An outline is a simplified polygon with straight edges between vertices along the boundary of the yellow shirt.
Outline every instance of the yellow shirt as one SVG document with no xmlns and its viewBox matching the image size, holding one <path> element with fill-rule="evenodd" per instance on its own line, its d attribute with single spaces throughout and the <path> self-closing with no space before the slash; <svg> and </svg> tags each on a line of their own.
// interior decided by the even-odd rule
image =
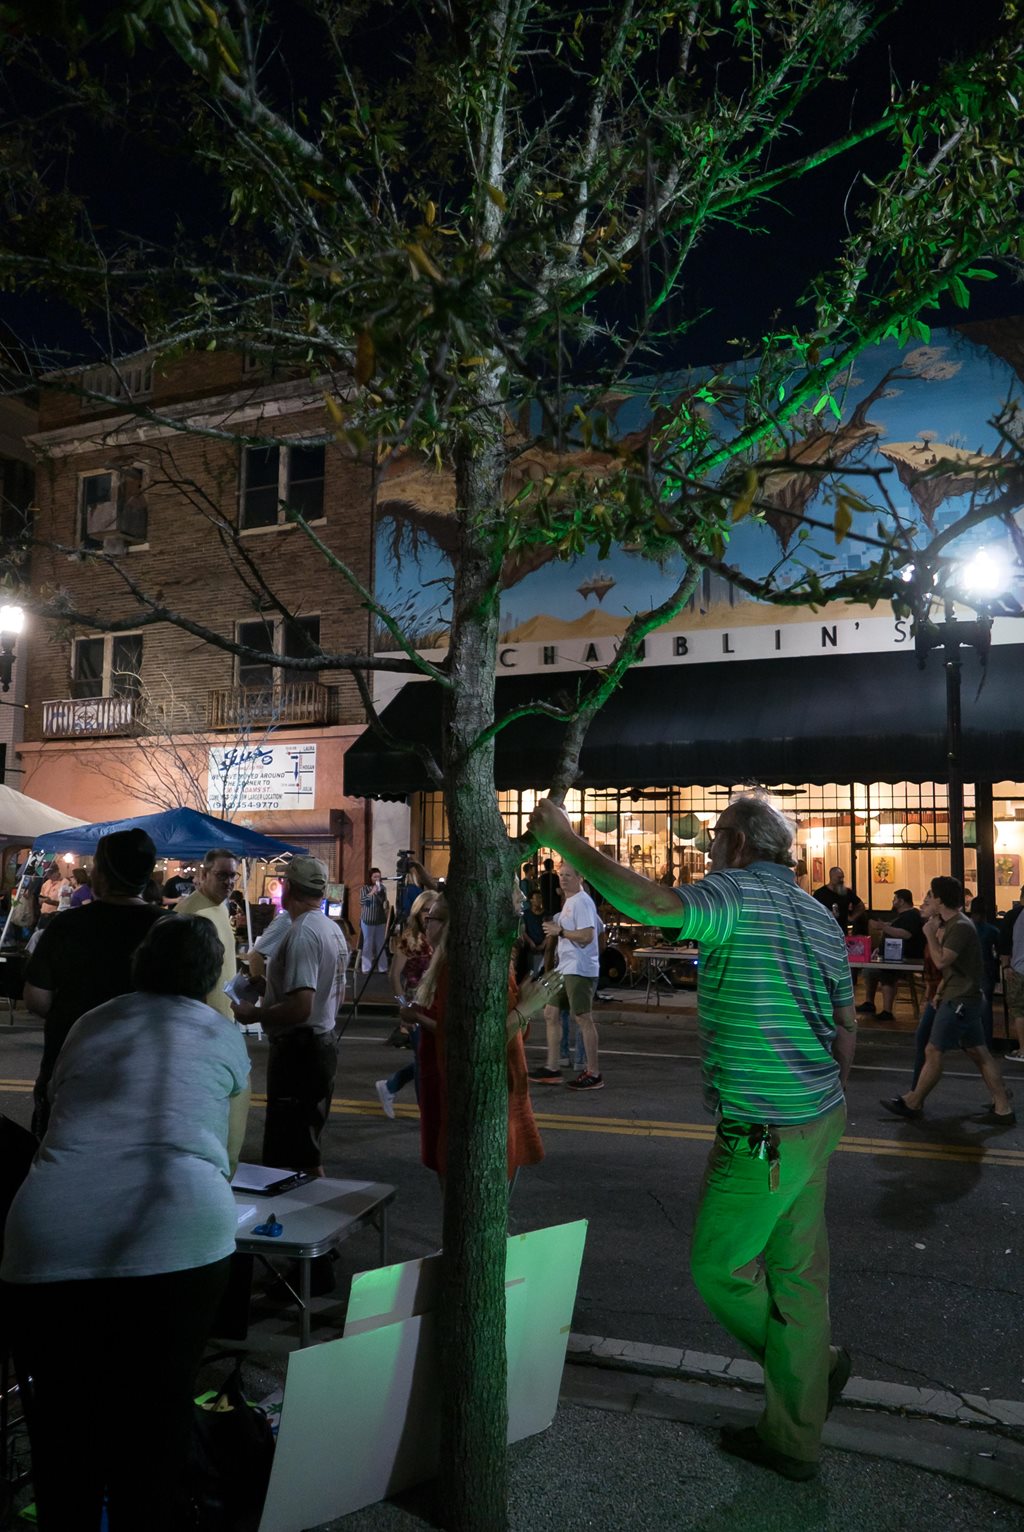
<svg viewBox="0 0 1024 1532">
<path fill-rule="evenodd" d="M 229 1019 L 234 1020 L 230 1001 L 224 991 L 224 986 L 233 979 L 237 971 L 234 932 L 230 921 L 228 901 L 217 903 L 201 892 L 196 891 L 180 900 L 175 908 L 176 915 L 198 915 L 209 920 L 213 925 L 224 948 L 224 959 L 218 981 L 214 988 L 206 997 L 206 1003 Z"/>
</svg>

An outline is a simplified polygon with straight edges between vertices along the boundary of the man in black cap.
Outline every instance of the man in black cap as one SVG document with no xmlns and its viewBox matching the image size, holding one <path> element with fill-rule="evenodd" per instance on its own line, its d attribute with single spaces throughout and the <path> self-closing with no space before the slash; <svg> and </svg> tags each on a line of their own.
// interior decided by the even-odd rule
<svg viewBox="0 0 1024 1532">
<path fill-rule="evenodd" d="M 26 969 L 24 995 L 26 1007 L 45 1022 L 43 1057 L 34 1090 L 33 1131 L 42 1138 L 49 1118 L 48 1085 L 62 1045 L 75 1021 L 88 1011 L 132 989 L 130 973 L 132 955 L 148 931 L 164 912 L 143 900 L 142 894 L 152 874 L 156 859 L 155 845 L 144 830 L 135 828 L 103 836 L 97 844 L 93 876 L 94 901 L 59 914 L 42 935 Z"/>
</svg>

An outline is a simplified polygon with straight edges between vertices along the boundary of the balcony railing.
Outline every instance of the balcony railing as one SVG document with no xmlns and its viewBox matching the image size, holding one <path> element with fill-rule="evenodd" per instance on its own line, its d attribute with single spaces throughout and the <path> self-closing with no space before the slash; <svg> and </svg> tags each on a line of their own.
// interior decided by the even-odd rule
<svg viewBox="0 0 1024 1532">
<path fill-rule="evenodd" d="M 209 726 L 215 729 L 246 728 L 252 726 L 329 723 L 333 696 L 330 689 L 314 681 L 300 681 L 264 687 L 237 687 L 214 690 L 209 693 Z"/>
<path fill-rule="evenodd" d="M 85 736 L 122 735 L 134 732 L 139 720 L 140 698 L 108 696 L 77 699 L 73 698 L 47 701 L 43 703 L 43 738 L 71 738 Z"/>
</svg>

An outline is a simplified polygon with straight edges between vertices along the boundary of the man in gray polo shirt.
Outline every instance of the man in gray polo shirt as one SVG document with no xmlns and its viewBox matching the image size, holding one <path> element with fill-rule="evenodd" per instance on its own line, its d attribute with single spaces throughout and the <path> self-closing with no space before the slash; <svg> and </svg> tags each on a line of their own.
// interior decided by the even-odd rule
<svg viewBox="0 0 1024 1532">
<path fill-rule="evenodd" d="M 262 1156 L 263 1164 L 323 1175 L 320 1139 L 330 1111 L 336 1069 L 335 1020 L 343 996 L 349 949 L 340 927 L 320 911 L 328 879 L 327 865 L 313 857 L 297 856 L 288 864 L 283 883 L 282 907 L 293 917 L 290 929 L 268 963 L 266 996 L 259 1009 L 246 1002 L 233 1007 L 239 1022 L 258 1019 L 268 1036 L 270 1047 L 267 1070 L 267 1102 Z"/>
</svg>

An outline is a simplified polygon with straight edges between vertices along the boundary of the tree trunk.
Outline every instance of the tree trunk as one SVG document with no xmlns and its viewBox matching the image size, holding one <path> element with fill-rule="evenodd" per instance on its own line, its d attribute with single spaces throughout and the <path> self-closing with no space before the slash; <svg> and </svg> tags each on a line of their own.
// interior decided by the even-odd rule
<svg viewBox="0 0 1024 1532">
<path fill-rule="evenodd" d="M 450 658 L 453 687 L 447 700 L 445 774 L 451 855 L 448 891 L 450 911 L 450 984 L 447 1016 L 448 1162 L 444 1215 L 444 1269 L 439 1324 L 441 1407 L 440 1517 L 448 1532 L 503 1532 L 507 1514 L 506 1452 L 507 1418 L 504 1273 L 507 1226 L 507 1088 L 505 1026 L 508 964 L 514 928 L 512 849 L 497 807 L 493 770 L 493 744 L 472 752 L 472 743 L 493 718 L 502 544 L 502 448 L 500 428 L 482 444 L 467 442 L 455 468 L 463 540 L 456 566 Z"/>
</svg>

